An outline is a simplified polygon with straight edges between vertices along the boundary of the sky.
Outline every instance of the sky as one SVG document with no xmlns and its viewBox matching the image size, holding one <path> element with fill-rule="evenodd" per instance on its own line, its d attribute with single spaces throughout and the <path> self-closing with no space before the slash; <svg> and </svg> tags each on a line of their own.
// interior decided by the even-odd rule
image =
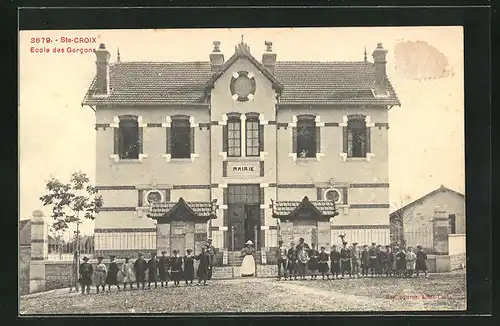
<svg viewBox="0 0 500 326">
<path fill-rule="evenodd" d="M 92 49 L 104 42 L 111 53 L 111 61 L 115 61 L 118 47 L 123 61 L 208 61 L 214 39 L 221 42 L 221 49 L 227 60 L 234 52 L 234 46 L 241 41 L 242 34 L 256 59 L 260 59 L 265 49 L 264 41 L 272 41 L 278 61 L 362 61 L 366 47 L 369 61 L 373 61 L 371 54 L 380 41 L 387 50 L 387 73 L 402 103 L 402 107 L 393 107 L 389 112 L 389 146 L 390 200 L 392 211 L 443 185 L 460 192 L 465 193 L 463 42 L 463 31 L 461 27 L 358 27 L 351 28 L 208 29 L 146 30 L 109 30 L 21 31 L 19 35 L 19 109 L 20 219 L 30 218 L 33 210 L 40 209 L 48 216 L 51 209 L 42 206 L 39 197 L 44 194 L 46 181 L 53 177 L 67 182 L 71 174 L 79 170 L 88 174 L 91 182 L 95 183 L 95 115 L 89 107 L 80 107 L 83 97 L 95 73 L 95 55 L 89 52 L 85 53 L 68 51 L 68 46 L 72 49 Z M 97 43 L 89 44 L 62 43 L 62 38 L 95 38 Z M 89 221 L 84 224 L 84 231 L 91 232 L 94 224 Z M 53 52 L 54 48 L 63 49 L 64 53 Z M 35 49 L 44 49 L 49 52 L 36 53 Z M 447 73 L 442 73 L 443 64 Z M 422 78 L 431 75 L 436 78 Z"/>
</svg>

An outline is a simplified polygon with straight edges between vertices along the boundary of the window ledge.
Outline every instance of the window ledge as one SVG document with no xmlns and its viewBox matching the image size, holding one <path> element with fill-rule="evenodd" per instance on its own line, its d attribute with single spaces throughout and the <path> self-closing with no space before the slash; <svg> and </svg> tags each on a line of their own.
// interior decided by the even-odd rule
<svg viewBox="0 0 500 326">
<path fill-rule="evenodd" d="M 163 158 L 167 161 L 165 162 L 180 163 L 190 163 L 195 161 L 195 157 L 196 158 L 200 155 L 193 153 L 191 155 L 190 153 L 190 158 L 172 158 L 171 154 L 163 154 L 162 157 Z"/>
<path fill-rule="evenodd" d="M 339 156 L 342 157 L 343 161 L 354 161 L 352 162 L 359 161 L 370 161 L 372 157 L 376 156 L 375 155 L 374 153 L 366 153 L 366 157 L 347 157 L 347 153 L 340 153 Z"/>
<path fill-rule="evenodd" d="M 227 157 L 227 161 L 230 162 L 245 162 L 243 161 L 252 162 L 256 162 L 261 161 L 261 157 L 259 156 L 247 156 L 245 157 Z"/>
<path fill-rule="evenodd" d="M 320 161 L 321 157 L 323 157 L 326 155 L 323 153 L 316 153 L 316 156 L 314 157 L 305 157 L 303 158 L 299 157 L 298 158 L 296 153 L 291 153 L 288 155 L 292 157 L 294 162 L 296 161 L 300 162 L 319 161 Z"/>
<path fill-rule="evenodd" d="M 109 158 L 113 159 L 114 163 L 118 163 L 123 164 L 121 163 L 127 164 L 142 163 L 145 158 L 147 158 L 147 154 L 139 154 L 139 158 L 137 159 L 120 159 L 118 154 L 113 154 L 109 156 L 111 157 Z"/>
</svg>

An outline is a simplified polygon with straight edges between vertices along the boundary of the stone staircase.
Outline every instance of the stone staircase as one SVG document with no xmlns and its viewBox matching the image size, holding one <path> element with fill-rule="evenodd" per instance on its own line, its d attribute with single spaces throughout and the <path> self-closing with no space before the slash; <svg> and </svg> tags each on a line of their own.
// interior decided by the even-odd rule
<svg viewBox="0 0 500 326">
<path fill-rule="evenodd" d="M 228 265 L 231 266 L 241 266 L 244 257 L 242 256 L 240 251 L 229 251 L 228 254 Z M 261 252 L 257 251 L 255 256 L 256 262 L 256 264 L 262 264 L 262 259 Z"/>
</svg>

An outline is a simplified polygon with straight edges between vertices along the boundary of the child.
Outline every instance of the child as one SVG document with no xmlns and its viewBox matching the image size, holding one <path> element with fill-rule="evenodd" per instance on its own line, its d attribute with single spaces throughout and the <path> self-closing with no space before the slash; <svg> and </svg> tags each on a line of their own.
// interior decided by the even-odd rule
<svg viewBox="0 0 500 326">
<path fill-rule="evenodd" d="M 289 280 L 292 280 L 292 275 L 296 281 L 297 277 L 297 250 L 296 250 L 293 242 L 291 242 L 290 247 L 287 252 L 287 266 L 289 278 Z"/>
<path fill-rule="evenodd" d="M 328 263 L 329 257 L 327 253 L 325 252 L 325 248 L 323 245 L 320 249 L 319 258 L 319 263 L 318 265 L 319 271 L 322 275 L 322 278 L 325 279 L 325 274 L 329 280 L 328 267 Z"/>
<path fill-rule="evenodd" d="M 382 276 L 383 272 L 383 268 L 385 261 L 385 252 L 380 248 L 382 247 L 381 245 L 377 245 L 376 250 L 376 266 L 375 273 L 376 271 L 376 276 Z"/>
<path fill-rule="evenodd" d="M 127 283 L 129 284 L 130 288 L 131 289 L 132 289 L 132 285 L 135 281 L 135 276 L 133 268 L 133 264 L 130 262 L 128 256 L 126 259 L 125 257 L 125 262 L 122 266 L 123 281 L 124 285 L 124 291 L 126 288 Z"/>
<path fill-rule="evenodd" d="M 112 291 L 111 290 L 111 285 L 116 285 L 118 290 L 119 291 L 120 291 L 120 287 L 118 284 L 118 276 L 119 268 L 116 262 L 115 261 L 115 257 L 116 256 L 112 255 L 110 256 L 110 260 L 109 269 L 106 278 L 106 283 L 108 286 L 108 292 Z"/>
<path fill-rule="evenodd" d="M 392 275 L 392 271 L 395 257 L 394 258 L 394 254 L 391 249 L 390 245 L 387 245 L 386 248 L 386 256 L 385 267 L 386 277 L 390 277 Z"/>
<path fill-rule="evenodd" d="M 406 262 L 407 276 L 409 277 L 413 277 L 413 272 L 415 268 L 415 265 L 416 255 L 413 251 L 413 249 L 412 247 L 408 247 L 408 251 L 406 255 Z"/>
<path fill-rule="evenodd" d="M 360 252 L 358 246 L 357 248 L 357 244 L 359 243 L 356 242 L 352 243 L 351 256 L 352 274 L 355 278 L 359 278 L 360 274 L 359 272 L 360 260 Z"/>
<path fill-rule="evenodd" d="M 341 257 L 340 253 L 337 249 L 337 245 L 333 245 L 330 254 L 331 268 L 332 278 L 335 279 L 339 277 L 340 267 L 340 261 Z"/>
<path fill-rule="evenodd" d="M 173 252 L 173 256 L 170 261 L 171 271 L 171 276 L 174 282 L 174 286 L 179 286 L 183 271 L 182 268 L 182 258 L 178 256 L 178 250 L 174 250 Z"/>
<path fill-rule="evenodd" d="M 88 262 L 89 258 L 87 257 L 83 257 L 84 262 L 80 265 L 79 269 L 80 277 L 79 281 L 82 287 L 82 294 L 85 294 L 85 288 L 88 295 L 89 293 L 90 295 L 90 286 L 92 283 L 92 279 L 93 269 L 92 265 Z"/>
<path fill-rule="evenodd" d="M 349 277 L 352 277 L 351 268 L 351 259 L 350 261 L 351 256 L 351 252 L 349 248 L 347 248 L 347 242 L 343 241 L 343 247 L 340 252 L 341 260 L 341 278 L 343 279 L 345 275 L 346 271 L 349 275 Z"/>
<path fill-rule="evenodd" d="M 362 276 L 364 277 L 368 277 L 368 271 L 370 266 L 370 262 L 369 255 L 368 247 L 365 243 L 365 245 L 363 245 L 363 250 L 361 253 L 361 262 Z"/>
<path fill-rule="evenodd" d="M 161 281 L 161 287 L 168 286 L 168 277 L 169 263 L 169 259 L 166 255 L 166 251 L 162 251 L 162 255 L 159 259 L 158 265 L 160 281 Z"/>
<path fill-rule="evenodd" d="M 156 289 L 157 288 L 158 270 L 158 260 L 154 251 L 152 254 L 151 252 L 151 259 L 147 262 L 148 268 L 148 289 L 152 288 L 151 287 L 151 283 L 155 282 L 154 283 Z"/>
<path fill-rule="evenodd" d="M 137 290 L 139 287 L 140 282 L 142 285 L 142 289 L 145 289 L 145 274 L 148 267 L 147 268 L 147 263 L 144 258 L 142 253 L 138 253 L 138 258 L 134 263 L 134 269 L 136 278 Z"/>
<path fill-rule="evenodd" d="M 281 280 L 282 275 L 286 281 L 287 277 L 286 265 L 287 257 L 287 250 L 285 246 L 284 247 L 283 242 L 281 239 L 279 242 L 279 246 L 277 254 L 278 260 L 277 258 L 278 270 L 278 281 Z"/>
<path fill-rule="evenodd" d="M 97 259 L 97 263 L 95 275 L 96 292 L 99 293 L 100 291 L 100 287 L 102 287 L 102 291 L 105 292 L 105 283 L 107 271 L 107 267 L 106 266 L 102 261 L 103 261 L 103 257 L 98 257 Z"/>
<path fill-rule="evenodd" d="M 311 273 L 311 279 L 316 279 L 319 266 L 318 265 L 318 260 L 319 252 L 315 249 L 315 245 L 313 242 L 311 245 L 312 248 L 310 249 L 308 254 L 309 256 L 308 268 Z"/>
<path fill-rule="evenodd" d="M 194 257 L 192 254 L 192 249 L 187 249 L 186 252 L 187 253 L 185 257 L 184 258 L 184 276 L 185 284 L 187 285 L 191 285 L 193 284 L 194 274 Z"/>
<path fill-rule="evenodd" d="M 199 261 L 198 270 L 197 269 L 198 284 L 196 285 L 201 285 L 202 280 L 203 281 L 203 285 L 207 285 L 206 283 L 209 276 L 210 268 L 210 263 L 211 259 L 209 254 L 206 250 L 204 246 L 203 248 L 202 246 L 201 253 L 197 256 L 194 258 Z"/>
<path fill-rule="evenodd" d="M 375 277 L 377 258 L 377 254 L 376 243 L 374 242 L 373 241 L 371 247 L 369 250 L 369 259 L 370 265 L 371 277 Z"/>
<path fill-rule="evenodd" d="M 396 252 L 396 273 L 398 277 L 400 277 L 406 274 L 405 270 L 406 268 L 406 263 L 405 259 L 406 255 L 405 254 L 404 249 L 400 249 L 398 248 Z"/>
<path fill-rule="evenodd" d="M 422 246 L 418 245 L 417 247 L 416 260 L 416 274 L 417 278 L 419 275 L 419 271 L 424 271 L 425 273 L 425 277 L 428 278 L 426 264 L 427 256 L 425 252 L 423 251 Z"/>
<path fill-rule="evenodd" d="M 298 262 L 299 275 L 301 280 L 305 280 L 307 271 L 307 266 L 309 259 L 308 253 L 306 249 L 306 246 L 301 246 L 301 248 L 298 254 L 297 260 Z"/>
</svg>

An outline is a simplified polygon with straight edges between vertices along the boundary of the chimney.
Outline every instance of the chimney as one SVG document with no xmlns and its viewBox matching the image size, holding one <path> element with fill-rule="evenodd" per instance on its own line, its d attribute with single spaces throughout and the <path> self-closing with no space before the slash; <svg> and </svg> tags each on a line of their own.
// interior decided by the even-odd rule
<svg viewBox="0 0 500 326">
<path fill-rule="evenodd" d="M 385 94 L 386 92 L 385 84 L 386 80 L 386 60 L 387 50 L 383 48 L 382 43 L 378 43 L 377 48 L 373 51 L 372 55 L 374 60 L 375 70 L 375 94 Z"/>
<path fill-rule="evenodd" d="M 221 52 L 220 50 L 220 46 L 221 42 L 219 41 L 214 41 L 213 43 L 214 47 L 213 51 L 210 55 L 210 60 L 212 73 L 214 73 L 218 71 L 224 63 L 224 56 Z"/>
<path fill-rule="evenodd" d="M 274 74 L 274 70 L 276 61 L 277 54 L 272 52 L 272 42 L 268 41 L 265 42 L 266 47 L 266 51 L 263 54 L 262 58 L 262 62 L 265 67 L 270 73 Z"/>
<path fill-rule="evenodd" d="M 110 54 L 108 50 L 106 49 L 104 44 L 100 44 L 99 48 L 95 51 L 96 57 L 97 74 L 96 75 L 96 90 L 95 95 L 109 95 L 109 66 Z"/>
</svg>

